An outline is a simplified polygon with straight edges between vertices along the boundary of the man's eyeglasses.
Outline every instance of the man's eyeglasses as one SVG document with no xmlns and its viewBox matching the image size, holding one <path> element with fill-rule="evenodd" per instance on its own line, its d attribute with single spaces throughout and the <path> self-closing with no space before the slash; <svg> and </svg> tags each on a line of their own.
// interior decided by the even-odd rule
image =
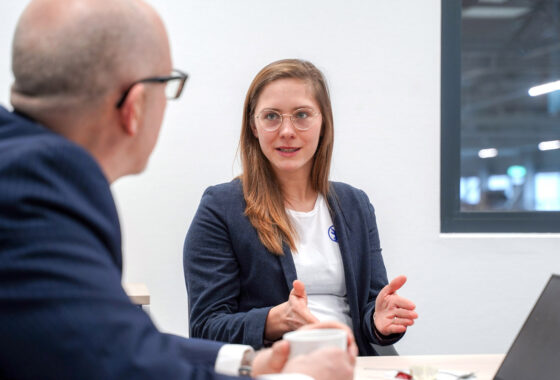
<svg viewBox="0 0 560 380">
<path fill-rule="evenodd" d="M 174 69 L 171 74 L 172 75 L 167 76 L 151 77 L 143 79 L 138 80 L 132 83 L 124 92 L 120 99 L 116 104 L 116 108 L 120 108 L 124 103 L 128 94 L 132 88 L 136 85 L 140 83 L 163 83 L 166 85 L 165 92 L 167 99 L 177 99 L 181 94 L 185 83 L 188 78 L 188 74 L 176 69 Z"/>
<path fill-rule="evenodd" d="M 259 114 L 255 116 L 257 126 L 269 132 L 275 132 L 282 124 L 284 116 L 288 116 L 296 129 L 303 131 L 307 130 L 313 126 L 317 116 L 321 115 L 320 113 L 310 108 L 301 108 L 296 110 L 291 114 L 282 114 L 274 110 L 262 110 Z"/>
</svg>

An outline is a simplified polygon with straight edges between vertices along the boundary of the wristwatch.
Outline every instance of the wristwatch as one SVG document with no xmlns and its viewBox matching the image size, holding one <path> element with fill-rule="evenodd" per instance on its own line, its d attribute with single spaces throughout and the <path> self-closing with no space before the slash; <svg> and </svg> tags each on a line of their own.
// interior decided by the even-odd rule
<svg viewBox="0 0 560 380">
<path fill-rule="evenodd" d="M 255 356 L 255 351 L 252 349 L 248 349 L 244 352 L 238 372 L 239 376 L 244 376 L 251 377 L 252 371 L 252 363 Z"/>
</svg>

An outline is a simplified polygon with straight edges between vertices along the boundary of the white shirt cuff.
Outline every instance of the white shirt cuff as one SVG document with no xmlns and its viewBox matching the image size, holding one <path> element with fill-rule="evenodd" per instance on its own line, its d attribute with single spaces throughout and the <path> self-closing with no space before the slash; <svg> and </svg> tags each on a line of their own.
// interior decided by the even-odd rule
<svg viewBox="0 0 560 380">
<path fill-rule="evenodd" d="M 262 375 L 256 378 L 259 380 L 314 380 L 313 378 L 307 375 L 299 374 L 294 374 L 272 374 Z"/>
<path fill-rule="evenodd" d="M 248 350 L 254 351 L 252 347 L 247 345 L 233 344 L 225 344 L 219 350 L 215 364 L 215 371 L 221 374 L 233 376 L 238 376 L 240 367 L 243 357 L 244 353 Z"/>
<path fill-rule="evenodd" d="M 214 368 L 217 373 L 225 375 L 238 376 L 240 366 L 244 355 L 247 350 L 253 351 L 252 347 L 247 345 L 233 344 L 225 344 L 219 349 Z M 301 374 L 269 374 L 260 376 L 256 379 L 263 380 L 314 380 L 312 377 Z"/>
</svg>

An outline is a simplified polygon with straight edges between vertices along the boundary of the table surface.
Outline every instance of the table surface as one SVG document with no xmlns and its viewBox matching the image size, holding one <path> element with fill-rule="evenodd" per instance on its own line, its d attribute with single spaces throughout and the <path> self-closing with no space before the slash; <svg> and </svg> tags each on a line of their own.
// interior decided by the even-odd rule
<svg viewBox="0 0 560 380">
<path fill-rule="evenodd" d="M 410 356 L 384 356 L 358 357 L 356 365 L 354 380 L 372 380 L 391 379 L 390 375 L 391 371 L 402 370 L 408 373 L 411 366 L 416 365 L 425 365 L 435 367 L 441 371 L 449 371 L 458 375 L 474 372 L 477 380 L 492 380 L 504 357 L 504 354 L 486 354 L 484 355 L 432 355 Z M 438 379 L 453 379 L 453 376 L 446 375 L 441 372 L 438 375 Z"/>
</svg>

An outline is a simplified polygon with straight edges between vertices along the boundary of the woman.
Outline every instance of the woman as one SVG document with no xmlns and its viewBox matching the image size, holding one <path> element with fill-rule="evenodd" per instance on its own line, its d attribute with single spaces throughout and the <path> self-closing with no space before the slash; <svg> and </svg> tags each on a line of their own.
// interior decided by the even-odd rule
<svg viewBox="0 0 560 380">
<path fill-rule="evenodd" d="M 240 144 L 243 174 L 232 182 L 211 187 L 206 190 L 186 238 L 184 250 L 184 268 L 190 308 L 190 336 L 229 342 L 248 344 L 257 349 L 270 342 L 280 339 L 284 333 L 318 320 L 336 320 L 351 326 L 361 355 L 377 355 L 371 343 L 384 345 L 396 342 L 417 317 L 414 304 L 395 293 L 407 279 L 402 275 L 388 284 L 381 252 L 373 208 L 364 192 L 342 183 L 329 182 L 328 178 L 333 145 L 333 118 L 327 86 L 322 73 L 311 63 L 299 60 L 281 60 L 266 66 L 254 79 L 246 95 Z"/>
</svg>

